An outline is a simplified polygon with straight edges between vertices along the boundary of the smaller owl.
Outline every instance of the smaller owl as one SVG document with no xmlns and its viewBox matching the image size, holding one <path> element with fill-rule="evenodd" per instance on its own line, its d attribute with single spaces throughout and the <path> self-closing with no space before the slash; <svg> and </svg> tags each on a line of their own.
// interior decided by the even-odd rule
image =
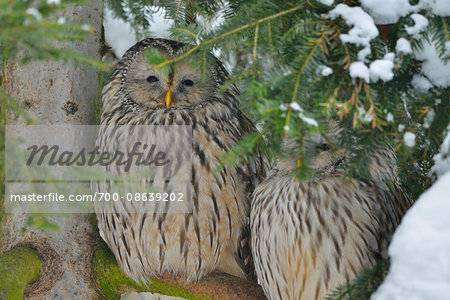
<svg viewBox="0 0 450 300">
<path fill-rule="evenodd" d="M 349 153 L 330 150 L 328 142 L 337 138 L 340 130 L 336 122 L 331 121 L 327 139 L 317 135 L 311 138 L 313 161 L 309 164 L 320 174 L 318 178 L 300 181 L 292 175 L 297 166 L 296 160 L 287 158 L 279 160 L 263 183 L 258 186 L 254 192 L 250 218 L 252 251 L 257 277 L 268 299 L 300 299 L 305 300 L 322 299 L 330 292 L 340 286 L 351 281 L 359 271 L 374 265 L 377 260 L 384 255 L 392 233 L 411 204 L 396 181 L 396 157 L 390 149 L 375 149 L 369 169 L 371 180 L 359 180 L 343 175 L 345 167 L 352 157 Z"/>
</svg>

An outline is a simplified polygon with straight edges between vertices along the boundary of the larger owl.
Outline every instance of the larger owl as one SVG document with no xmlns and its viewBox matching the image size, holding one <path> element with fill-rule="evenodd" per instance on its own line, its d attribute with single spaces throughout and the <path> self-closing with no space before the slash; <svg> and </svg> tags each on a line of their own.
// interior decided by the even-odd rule
<svg viewBox="0 0 450 300">
<path fill-rule="evenodd" d="M 180 161 L 170 178 L 163 180 L 156 175 L 151 182 L 161 181 L 166 188 L 192 186 L 192 193 L 186 200 L 191 210 L 185 213 L 171 211 L 175 208 L 166 203 L 163 212 L 155 211 L 136 213 L 142 203 L 123 201 L 118 201 L 108 208 L 96 208 L 99 232 L 114 254 L 120 266 L 129 277 L 139 281 L 147 281 L 152 277 L 167 273 L 187 281 L 198 280 L 215 270 L 241 277 L 246 276 L 244 269 L 249 257 L 245 255 L 251 192 L 265 174 L 266 163 L 264 157 L 258 154 L 243 161 L 239 166 L 225 165 L 220 171 L 216 172 L 221 163 L 221 156 L 248 134 L 257 130 L 239 108 L 239 92 L 234 83 L 222 89 L 228 75 L 221 63 L 209 53 L 204 61 L 205 55 L 191 56 L 176 60 L 160 68 L 156 65 L 184 54 L 186 50 L 185 45 L 170 40 L 149 38 L 138 43 L 127 51 L 119 63 L 110 80 L 103 89 L 101 123 L 103 128 L 125 125 L 192 125 L 192 161 Z M 120 129 L 114 130 L 101 129 L 97 141 L 100 150 L 108 148 L 113 144 L 126 150 L 132 147 L 118 137 Z M 154 135 L 154 142 L 166 144 L 170 148 L 184 147 L 167 137 Z M 110 183 L 94 185 L 97 190 L 109 191 Z M 123 169 L 116 169 L 115 174 L 127 174 Z M 187 182 L 182 180 L 186 174 L 190 178 Z M 148 185 L 150 191 L 150 183 L 143 181 L 140 185 Z"/>
<path fill-rule="evenodd" d="M 254 193 L 250 218 L 252 241 L 252 250 L 257 277 L 268 299 L 298 299 L 307 300 L 322 299 L 330 292 L 342 285 L 350 282 L 360 270 L 373 266 L 379 257 L 386 256 L 385 250 L 392 234 L 405 212 L 411 204 L 408 198 L 402 191 L 397 181 L 395 154 L 388 148 L 375 150 L 369 165 L 370 180 L 355 179 L 345 173 L 346 166 L 352 158 L 351 153 L 344 151 L 331 151 L 330 142 L 337 138 L 341 130 L 336 122 L 331 121 L 328 136 L 323 137 L 315 134 L 304 144 L 307 151 L 311 153 L 312 160 L 309 164 L 318 174 L 317 178 L 300 181 L 292 174 L 298 166 L 296 160 L 288 157 L 279 159 L 276 166 L 271 170 L 264 182 L 257 187 Z M 294 144 L 291 139 L 287 139 L 286 147 Z"/>
</svg>

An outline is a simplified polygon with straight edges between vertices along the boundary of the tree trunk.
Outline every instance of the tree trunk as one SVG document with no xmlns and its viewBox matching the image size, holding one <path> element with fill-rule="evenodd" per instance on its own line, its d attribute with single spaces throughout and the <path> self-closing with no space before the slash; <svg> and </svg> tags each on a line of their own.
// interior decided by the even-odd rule
<svg viewBox="0 0 450 300">
<path fill-rule="evenodd" d="M 18 211 L 4 216 L 2 223 L 0 253 L 22 246 L 36 250 L 42 262 L 39 279 L 25 288 L 24 299 L 88 299 L 97 298 L 92 278 L 91 258 L 97 235 L 91 220 L 94 216 L 83 214 L 71 214 L 67 216 L 47 216 L 48 220 L 60 227 L 60 231 L 53 231 L 28 227 L 22 232 L 28 216 Z M 99 92 L 99 82 L 96 70 L 84 65 L 51 61 L 35 61 L 22 66 L 16 61 L 8 61 L 5 67 L 6 75 L 4 89 L 19 102 L 24 109 L 41 125 L 58 124 L 95 124 L 95 107 Z M 66 19 L 89 24 L 94 30 L 94 34 L 85 40 L 74 42 L 68 46 L 88 56 L 99 56 L 101 44 L 102 0 L 94 0 L 84 6 L 68 6 L 60 14 Z M 14 261 L 14 251 L 7 254 Z M 10 124 L 23 122 L 10 119 Z M 17 299 L 14 295 L 6 299 Z"/>
</svg>

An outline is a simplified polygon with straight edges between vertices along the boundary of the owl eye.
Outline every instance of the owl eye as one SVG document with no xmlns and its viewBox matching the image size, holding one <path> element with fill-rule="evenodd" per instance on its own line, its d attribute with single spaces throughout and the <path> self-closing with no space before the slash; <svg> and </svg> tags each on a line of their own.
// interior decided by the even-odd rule
<svg viewBox="0 0 450 300">
<path fill-rule="evenodd" d="M 159 79 L 155 76 L 151 75 L 153 76 L 149 76 L 146 80 L 151 83 L 153 83 L 159 81 Z"/>
<path fill-rule="evenodd" d="M 185 80 L 184 81 L 183 79 L 182 84 L 188 86 L 193 86 L 194 82 L 192 80 L 187 79 Z"/>
<path fill-rule="evenodd" d="M 328 145 L 329 144 L 323 143 L 317 146 L 317 147 L 319 150 L 326 151 L 330 149 Z"/>
</svg>

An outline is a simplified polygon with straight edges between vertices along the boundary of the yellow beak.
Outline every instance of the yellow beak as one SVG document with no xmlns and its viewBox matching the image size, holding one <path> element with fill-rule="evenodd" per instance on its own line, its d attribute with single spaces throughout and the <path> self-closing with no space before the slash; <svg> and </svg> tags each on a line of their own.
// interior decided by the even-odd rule
<svg viewBox="0 0 450 300">
<path fill-rule="evenodd" d="M 166 94 L 164 99 L 165 101 L 166 107 L 167 109 L 170 105 L 172 101 L 172 95 L 170 89 Z"/>
</svg>

